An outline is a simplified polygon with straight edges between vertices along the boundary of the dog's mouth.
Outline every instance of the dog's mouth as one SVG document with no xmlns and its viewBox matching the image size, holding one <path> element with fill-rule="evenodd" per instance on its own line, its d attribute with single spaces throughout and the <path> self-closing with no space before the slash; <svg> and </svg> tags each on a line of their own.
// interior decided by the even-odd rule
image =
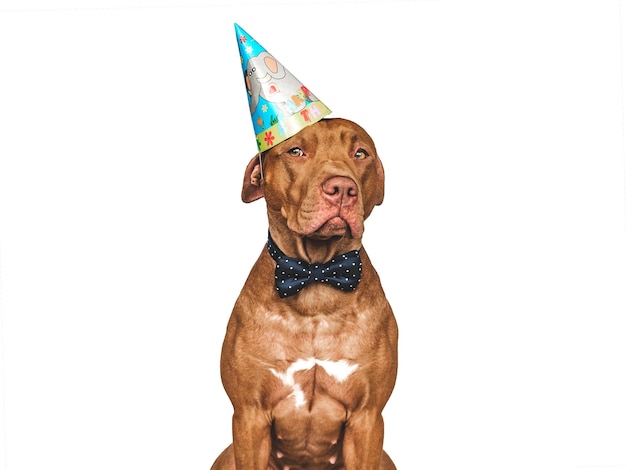
<svg viewBox="0 0 626 470">
<path fill-rule="evenodd" d="M 323 223 L 314 233 L 314 234 L 325 238 L 337 236 L 341 235 L 341 236 L 349 234 L 351 231 L 349 224 L 344 219 L 339 216 L 335 216 Z"/>
<path fill-rule="evenodd" d="M 362 232 L 361 225 L 355 221 L 357 220 L 351 221 L 339 215 L 335 215 L 325 220 L 318 220 L 316 224 L 311 225 L 303 230 L 296 230 L 306 237 L 320 240 L 334 238 L 342 238 L 346 237 L 351 238 L 357 238 L 361 236 Z"/>
<path fill-rule="evenodd" d="M 282 215 L 286 218 L 288 227 L 294 232 L 306 237 L 320 240 L 334 238 L 352 238 L 357 239 L 361 237 L 363 232 L 363 211 L 359 198 L 354 196 L 337 198 L 335 194 L 328 191 L 319 197 L 312 196 L 305 199 L 301 205 L 287 205 L 282 208 Z"/>
</svg>

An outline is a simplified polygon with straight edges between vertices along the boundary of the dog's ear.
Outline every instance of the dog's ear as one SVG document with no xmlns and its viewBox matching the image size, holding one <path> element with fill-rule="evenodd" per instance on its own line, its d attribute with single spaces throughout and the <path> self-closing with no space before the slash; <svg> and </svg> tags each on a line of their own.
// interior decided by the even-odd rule
<svg viewBox="0 0 626 470">
<path fill-rule="evenodd" d="M 247 203 L 252 202 L 263 197 L 263 191 L 261 185 L 262 178 L 261 161 L 259 155 L 255 155 L 247 166 L 245 171 L 242 192 L 242 200 Z"/>
<path fill-rule="evenodd" d="M 376 197 L 375 204 L 378 205 L 382 204 L 384 197 L 384 190 L 385 180 L 384 169 L 381 161 L 377 155 L 376 162 L 377 186 L 377 192 Z"/>
</svg>

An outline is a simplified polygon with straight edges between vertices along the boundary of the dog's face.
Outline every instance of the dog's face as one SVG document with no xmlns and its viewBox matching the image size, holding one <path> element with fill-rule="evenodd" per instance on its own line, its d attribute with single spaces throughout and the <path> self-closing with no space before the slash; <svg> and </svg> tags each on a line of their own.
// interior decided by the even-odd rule
<svg viewBox="0 0 626 470">
<path fill-rule="evenodd" d="M 285 225 L 289 230 L 303 237 L 318 239 L 337 237 L 362 238 L 364 219 L 369 216 L 375 205 L 381 204 L 384 196 L 384 171 L 373 141 L 363 128 L 350 121 L 342 119 L 325 119 L 301 130 L 298 134 L 270 149 L 262 155 L 262 170 L 257 156 L 253 157 L 246 170 L 241 198 L 247 203 L 265 196 L 270 224 Z"/>
</svg>

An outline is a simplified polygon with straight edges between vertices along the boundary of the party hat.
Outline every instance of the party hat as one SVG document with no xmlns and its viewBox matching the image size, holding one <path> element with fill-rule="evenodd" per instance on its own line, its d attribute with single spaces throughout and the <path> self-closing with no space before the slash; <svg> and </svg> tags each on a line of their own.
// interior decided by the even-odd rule
<svg viewBox="0 0 626 470">
<path fill-rule="evenodd" d="M 291 137 L 307 126 L 315 123 L 330 113 L 329 109 L 307 88 L 253 38 L 237 24 L 235 24 L 236 33 L 247 92 L 252 121 L 257 140 L 258 150 L 262 152 Z"/>
</svg>

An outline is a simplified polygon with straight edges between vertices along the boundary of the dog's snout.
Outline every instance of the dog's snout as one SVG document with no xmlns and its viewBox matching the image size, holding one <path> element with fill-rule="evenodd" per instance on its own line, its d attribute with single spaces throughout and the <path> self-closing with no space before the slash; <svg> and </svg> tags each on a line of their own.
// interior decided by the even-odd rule
<svg viewBox="0 0 626 470">
<path fill-rule="evenodd" d="M 356 199 L 358 195 L 358 189 L 356 183 L 351 178 L 340 176 L 333 176 L 325 181 L 322 185 L 322 189 L 326 197 L 339 204 L 347 205 L 348 204 Z"/>
</svg>

